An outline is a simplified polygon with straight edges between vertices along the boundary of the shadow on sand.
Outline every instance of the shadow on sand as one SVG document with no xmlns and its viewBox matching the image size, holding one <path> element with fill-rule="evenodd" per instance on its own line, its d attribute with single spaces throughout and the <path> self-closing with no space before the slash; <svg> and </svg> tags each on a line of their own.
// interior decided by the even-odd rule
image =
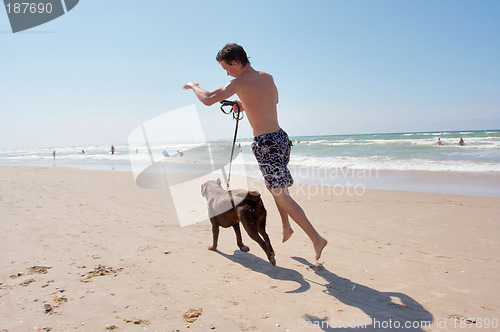
<svg viewBox="0 0 500 332">
<path fill-rule="evenodd" d="M 327 331 L 361 330 L 366 331 L 424 331 L 429 328 L 433 321 L 433 315 L 420 304 L 410 297 L 402 293 L 394 292 L 381 292 L 339 276 L 320 265 L 315 266 L 305 259 L 298 257 L 291 257 L 296 261 L 310 268 L 315 274 L 324 279 L 325 283 L 321 284 L 307 279 L 300 273 L 295 270 L 271 265 L 266 261 L 250 253 L 236 251 L 231 255 L 216 251 L 221 255 L 232 261 L 252 270 L 266 275 L 275 280 L 293 281 L 299 284 L 299 288 L 285 293 L 299 293 L 309 291 L 311 282 L 324 287 L 324 293 L 349 306 L 362 310 L 368 317 L 352 321 L 346 321 L 333 317 L 325 317 L 321 318 L 310 314 L 305 314 L 298 322 L 298 328 L 302 328 Z M 325 302 L 325 306 L 334 304 Z"/>
<path fill-rule="evenodd" d="M 272 265 L 267 261 L 248 252 L 245 253 L 238 250 L 235 250 L 233 255 L 229 255 L 219 251 L 215 251 L 219 254 L 230 260 L 256 272 L 264 274 L 271 278 L 276 280 L 291 281 L 295 282 L 299 284 L 297 289 L 285 292 L 288 293 L 301 293 L 310 289 L 310 285 L 308 281 L 306 281 L 303 275 L 294 270 Z"/>
<path fill-rule="evenodd" d="M 428 329 L 433 321 L 433 315 L 429 312 L 420 304 L 410 297 L 405 294 L 396 292 L 381 292 L 339 276 L 320 265 L 315 266 L 303 258 L 297 257 L 291 257 L 296 261 L 309 267 L 313 270 L 315 274 L 323 278 L 327 282 L 323 285 L 325 288 L 324 293 L 333 297 L 345 304 L 362 310 L 368 317 L 359 320 L 351 321 L 343 321 L 334 317 L 330 318 L 326 317 L 322 318 L 307 314 L 303 316 L 304 320 L 304 325 L 318 327 L 325 331 L 344 330 L 383 331 L 395 331 L 399 330 L 410 331 L 424 331 L 423 327 Z"/>
</svg>

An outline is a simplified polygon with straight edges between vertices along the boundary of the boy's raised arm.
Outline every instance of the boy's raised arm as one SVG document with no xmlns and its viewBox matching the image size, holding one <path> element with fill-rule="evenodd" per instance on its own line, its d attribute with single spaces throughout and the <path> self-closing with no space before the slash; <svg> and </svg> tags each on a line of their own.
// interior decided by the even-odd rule
<svg viewBox="0 0 500 332">
<path fill-rule="evenodd" d="M 208 91 L 200 88 L 198 83 L 189 82 L 185 84 L 183 88 L 187 90 L 192 89 L 199 100 L 206 106 L 210 106 L 217 102 L 227 99 L 236 93 L 234 86 L 233 81 L 232 81 L 223 87 L 220 87 L 212 91 Z"/>
</svg>

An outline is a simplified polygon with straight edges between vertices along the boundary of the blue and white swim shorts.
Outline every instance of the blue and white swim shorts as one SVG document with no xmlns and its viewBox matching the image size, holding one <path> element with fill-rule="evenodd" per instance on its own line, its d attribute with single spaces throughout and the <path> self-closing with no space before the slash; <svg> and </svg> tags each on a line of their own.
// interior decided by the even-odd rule
<svg viewBox="0 0 500 332">
<path fill-rule="evenodd" d="M 286 132 L 281 127 L 278 131 L 264 134 L 254 137 L 254 141 L 252 144 L 252 150 L 258 162 L 259 167 L 263 175 L 268 187 L 272 189 L 277 187 L 286 188 L 294 184 L 294 182 L 290 172 L 287 166 L 289 162 L 292 144 Z"/>
</svg>

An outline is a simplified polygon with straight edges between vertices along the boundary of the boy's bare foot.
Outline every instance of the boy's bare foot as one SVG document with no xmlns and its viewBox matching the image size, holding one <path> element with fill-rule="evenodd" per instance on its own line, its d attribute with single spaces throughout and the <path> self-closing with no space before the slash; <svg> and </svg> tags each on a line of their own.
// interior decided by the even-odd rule
<svg viewBox="0 0 500 332">
<path fill-rule="evenodd" d="M 314 247 L 316 254 L 316 260 L 319 260 L 321 256 L 322 252 L 322 251 L 327 244 L 329 242 L 323 238 L 320 239 L 320 240 L 314 243 Z"/>
<path fill-rule="evenodd" d="M 286 228 L 288 229 L 283 229 L 283 237 L 282 242 L 284 243 L 291 237 L 294 232 L 292 228 L 290 227 Z"/>
</svg>

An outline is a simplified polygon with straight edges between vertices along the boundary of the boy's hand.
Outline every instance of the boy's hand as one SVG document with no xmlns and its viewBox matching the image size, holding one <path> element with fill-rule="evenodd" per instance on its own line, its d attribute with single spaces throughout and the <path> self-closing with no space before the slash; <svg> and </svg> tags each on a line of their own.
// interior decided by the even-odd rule
<svg viewBox="0 0 500 332">
<path fill-rule="evenodd" d="M 193 89 L 194 87 L 200 85 L 197 83 L 189 82 L 185 84 L 183 88 L 184 89 L 188 90 L 189 89 Z"/>
<path fill-rule="evenodd" d="M 244 112 L 244 109 L 242 103 L 238 100 L 233 101 L 236 103 L 235 105 L 233 105 L 233 112 L 238 113 L 238 110 L 239 108 L 239 112 Z M 238 105 L 238 108 L 237 108 L 236 104 Z"/>
</svg>

